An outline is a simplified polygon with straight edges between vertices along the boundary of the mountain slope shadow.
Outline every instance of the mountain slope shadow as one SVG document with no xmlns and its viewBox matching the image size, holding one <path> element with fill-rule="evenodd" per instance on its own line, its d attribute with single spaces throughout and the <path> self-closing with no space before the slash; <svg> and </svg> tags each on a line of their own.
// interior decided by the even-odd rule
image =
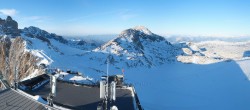
<svg viewBox="0 0 250 110">
<path fill-rule="evenodd" d="M 250 57 L 250 49 L 249 51 L 245 51 L 243 54 L 243 57 Z"/>
<path fill-rule="evenodd" d="M 168 64 L 153 70 L 148 70 L 136 71 L 136 74 L 127 72 L 126 76 L 131 82 L 135 84 L 136 88 L 142 104 L 145 109 L 155 109 L 188 110 L 195 110 L 199 109 L 206 110 L 223 110 L 221 109 L 233 110 L 237 109 L 246 110 L 250 109 L 248 102 L 250 101 L 250 83 L 248 79 L 240 67 L 234 60 L 230 62 L 223 62 L 206 65 L 188 64 L 177 63 L 175 64 Z"/>
</svg>

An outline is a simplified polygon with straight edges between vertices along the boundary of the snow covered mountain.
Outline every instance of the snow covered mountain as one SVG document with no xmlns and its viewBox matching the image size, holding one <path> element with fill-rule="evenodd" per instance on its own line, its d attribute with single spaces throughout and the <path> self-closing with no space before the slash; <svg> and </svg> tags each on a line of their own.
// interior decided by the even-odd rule
<svg viewBox="0 0 250 110">
<path fill-rule="evenodd" d="M 14 26 L 6 26 L 15 33 L 19 30 L 17 34 L 20 34 L 21 38 L 25 40 L 23 43 L 21 39 L 14 40 L 15 36 L 7 41 L 3 39 L 0 44 L 2 50 L 0 59 L 2 64 L 0 67 L 2 72 L 4 72 L 6 58 L 5 53 L 11 52 L 7 55 L 16 56 L 16 59 L 8 59 L 13 63 L 21 60 L 20 65 L 23 66 L 21 71 L 28 74 L 22 74 L 21 79 L 31 75 L 37 75 L 33 73 L 43 73 L 43 70 L 37 70 L 39 64 L 44 64 L 64 70 L 69 69 L 80 72 L 87 76 L 97 79 L 106 73 L 106 68 L 107 58 L 110 54 L 110 67 L 109 74 L 120 74 L 121 68 L 125 68 L 125 78 L 126 83 L 131 83 L 135 86 L 142 105 L 147 110 L 155 109 L 156 110 L 168 109 L 177 110 L 195 110 L 199 109 L 204 110 L 233 110 L 238 109 L 245 110 L 249 110 L 250 88 L 249 82 L 250 78 L 250 42 L 228 42 L 216 41 L 194 42 L 187 42 L 171 44 L 164 38 L 151 32 L 145 27 L 141 26 L 125 30 L 115 38 L 102 45 L 96 43 L 83 40 L 68 40 L 60 36 L 45 31 L 35 27 L 30 27 L 20 30 Z M 5 19 L 0 24 L 0 33 L 6 37 L 11 36 L 16 34 L 10 34 L 2 28 L 6 28 Z M 7 42 L 14 41 L 10 46 Z M 10 78 L 13 79 L 13 74 L 9 74 Z M 30 63 L 30 59 L 35 60 Z M 14 68 L 11 66 L 8 70 Z M 27 47 L 21 49 L 19 47 Z M 18 58 L 22 56 L 22 60 Z"/>
<path fill-rule="evenodd" d="M 91 65 L 91 68 L 95 67 L 95 70 L 99 66 L 107 64 L 107 56 L 110 56 L 110 63 L 116 68 L 121 68 L 126 67 L 130 68 L 137 67 L 148 67 L 148 68 L 161 65 L 167 63 L 171 63 L 177 61 L 185 63 L 206 64 L 237 59 L 241 59 L 243 54 L 248 51 L 248 43 L 240 44 L 231 44 L 233 43 L 226 44 L 222 42 L 217 42 L 215 41 L 210 43 L 206 42 L 202 43 L 194 43 L 190 42 L 182 43 L 178 43 L 172 44 L 163 37 L 155 34 L 145 27 L 139 26 L 122 31 L 117 37 L 101 45 L 100 43 L 95 42 L 91 42 L 83 40 L 70 40 L 63 37 L 46 31 L 33 26 L 28 27 L 20 30 L 17 28 L 18 24 L 11 17 L 7 17 L 6 21 L 1 19 L 0 26 L 0 32 L 5 35 L 11 35 L 9 36 L 20 35 L 26 42 L 27 48 L 31 50 L 37 50 L 32 52 L 40 57 L 42 56 L 50 62 L 46 64 L 52 64 L 52 66 L 68 66 L 61 63 L 68 62 L 75 62 L 68 59 L 79 59 L 84 62 L 93 64 L 97 65 L 97 66 Z M 220 48 L 221 49 L 227 47 L 231 48 L 225 52 L 221 52 Z M 241 51 L 233 54 L 230 49 L 236 49 Z M 68 58 L 67 60 L 62 58 L 67 56 Z M 47 55 L 54 58 L 44 57 Z M 245 45 L 247 46 L 244 48 L 239 48 Z M 53 64 L 52 61 L 56 61 Z M 85 67 L 89 69 L 89 66 Z M 8 29 L 6 32 L 6 27 Z"/>
<path fill-rule="evenodd" d="M 23 39 L 25 39 L 27 45 L 27 49 L 32 53 L 42 59 L 42 63 L 46 65 L 50 65 L 53 67 L 57 67 L 65 69 L 68 68 L 80 71 L 91 72 L 103 73 L 104 68 L 107 62 L 107 56 L 110 56 L 110 62 L 114 67 L 115 69 L 126 68 L 145 67 L 149 68 L 161 65 L 165 63 L 172 63 L 176 61 L 176 56 L 180 51 L 179 47 L 177 48 L 165 39 L 165 38 L 155 34 L 150 31 L 146 28 L 142 26 L 132 28 L 125 30 L 119 35 L 114 39 L 107 42 L 100 46 L 98 43 L 81 40 L 69 40 L 57 35 L 40 29 L 36 27 L 31 26 L 20 30 L 20 34 Z"/>
<path fill-rule="evenodd" d="M 145 67 L 149 68 L 161 65 L 165 63 L 172 63 L 176 60 L 176 56 L 180 49 L 170 43 L 164 38 L 160 36 L 153 33 L 146 28 L 141 26 L 125 30 L 119 35 L 114 39 L 100 46 L 97 42 L 92 42 L 81 40 L 69 40 L 55 34 L 49 33 L 36 27 L 30 26 L 32 27 L 25 28 L 21 30 L 21 37 L 25 40 L 27 45 L 27 49 L 32 53 L 42 59 L 40 63 L 63 69 L 71 69 L 76 70 L 81 72 L 94 73 L 91 77 L 95 77 L 101 75 L 95 73 L 104 73 L 107 61 L 107 56 L 110 56 L 110 62 L 113 68 L 118 70 L 122 68 L 126 68 Z"/>
<path fill-rule="evenodd" d="M 250 41 L 250 40 L 249 36 L 240 36 L 236 37 L 236 36 L 229 37 L 213 36 L 193 36 L 189 35 L 191 36 L 175 35 L 171 35 L 173 36 L 165 36 L 168 41 L 174 44 L 176 43 L 185 42 L 195 42 L 195 43 L 199 42 L 210 41 L 218 41 L 233 42 L 239 42 Z"/>
<path fill-rule="evenodd" d="M 250 57 L 249 53 L 250 47 L 250 43 L 249 41 L 245 42 L 235 42 L 215 41 L 203 41 L 205 42 L 193 43 L 195 42 L 190 42 L 182 43 L 181 50 L 182 48 L 183 53 L 178 55 L 177 58 L 178 61 L 185 63 L 204 64 L 208 64 L 220 62 L 225 61 L 230 62 L 228 61 L 237 60 L 249 59 Z"/>
<path fill-rule="evenodd" d="M 110 54 L 112 58 L 111 59 L 111 64 L 115 65 L 122 62 L 128 67 L 132 67 L 143 66 L 150 67 L 159 65 L 163 64 L 167 62 L 171 62 L 175 61 L 176 49 L 172 44 L 165 39 L 165 38 L 155 34 L 150 31 L 145 27 L 141 26 L 136 26 L 138 27 L 128 29 L 121 32 L 122 33 L 118 35 L 118 37 L 112 40 L 93 50 L 93 53 L 101 53 Z M 99 59 L 101 58 L 95 57 L 91 57 L 91 59 Z"/>
<path fill-rule="evenodd" d="M 58 51 L 59 51 L 56 46 L 51 44 L 51 40 L 54 40 L 59 42 L 60 43 L 68 45 L 72 47 L 73 47 L 84 50 L 90 50 L 97 47 L 99 45 L 92 42 L 90 43 L 83 40 L 69 40 L 64 38 L 64 37 L 56 35 L 57 34 L 52 33 L 48 33 L 48 32 L 33 26 L 30 26 L 30 27 L 22 29 L 21 32 L 22 35 L 27 37 L 34 38 L 41 40 L 42 42 L 46 42 L 48 45 L 49 46 L 53 48 Z"/>
</svg>

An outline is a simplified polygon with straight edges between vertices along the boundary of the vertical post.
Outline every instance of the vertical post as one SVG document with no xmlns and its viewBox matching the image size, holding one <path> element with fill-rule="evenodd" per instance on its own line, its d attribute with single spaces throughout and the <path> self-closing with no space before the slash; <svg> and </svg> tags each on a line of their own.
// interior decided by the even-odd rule
<svg viewBox="0 0 250 110">
<path fill-rule="evenodd" d="M 8 80 L 6 79 L 5 78 L 7 78 L 7 65 L 6 63 L 4 74 L 3 73 L 4 77 L 5 80 Z M 10 82 L 9 81 L 9 83 L 10 83 Z"/>
<path fill-rule="evenodd" d="M 122 81 L 123 79 L 122 83 L 124 84 L 125 78 L 124 71 L 125 73 L 124 67 L 122 70 L 123 77 Z"/>
<path fill-rule="evenodd" d="M 111 87 L 110 94 L 111 92 L 110 99 L 111 101 L 115 101 L 116 99 L 116 82 L 114 81 L 112 81 L 110 87 Z"/>
<path fill-rule="evenodd" d="M 7 69 L 8 67 L 7 58 L 5 58 L 5 66 L 6 64 L 5 69 L 5 77 L 7 81 Z M 9 83 L 11 83 L 10 81 Z M 10 67 L 9 66 L 9 68 L 10 68 Z"/>
<path fill-rule="evenodd" d="M 51 90 L 52 96 L 56 96 L 56 77 L 52 75 L 52 77 L 51 75 L 52 81 Z"/>
<path fill-rule="evenodd" d="M 53 107 L 53 97 L 51 93 L 50 92 L 48 98 L 47 96 L 48 105 L 52 107 Z"/>
<path fill-rule="evenodd" d="M 108 86 L 108 82 L 109 78 L 108 74 L 109 76 L 109 57 L 108 55 L 107 62 L 107 80 L 106 78 L 107 82 L 107 88 Z M 108 93 L 108 88 L 107 91 Z"/>
<path fill-rule="evenodd" d="M 56 77 L 52 75 L 50 77 L 50 82 L 51 90 L 49 96 L 48 95 L 47 99 L 49 106 L 52 106 L 53 108 L 53 99 L 56 95 Z"/>
<path fill-rule="evenodd" d="M 17 90 L 18 86 L 18 72 L 16 64 L 15 63 L 14 72 L 15 76 L 14 83 L 14 89 Z"/>
<path fill-rule="evenodd" d="M 106 96 L 105 92 L 105 88 L 106 90 L 105 85 L 105 81 L 100 81 L 100 99 L 105 99 L 105 94 Z"/>
<path fill-rule="evenodd" d="M 106 90 L 105 94 L 106 92 L 105 101 L 105 106 L 106 104 L 105 109 L 106 110 L 107 110 L 108 102 L 108 95 L 109 81 L 108 83 L 109 79 L 109 75 L 108 77 L 109 73 L 109 56 L 108 54 L 107 61 L 107 71 L 106 75 L 107 73 L 106 80 Z"/>
</svg>

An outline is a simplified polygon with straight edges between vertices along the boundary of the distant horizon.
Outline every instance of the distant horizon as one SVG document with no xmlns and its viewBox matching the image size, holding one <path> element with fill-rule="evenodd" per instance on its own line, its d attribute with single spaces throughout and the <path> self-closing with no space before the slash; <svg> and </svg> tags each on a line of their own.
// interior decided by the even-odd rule
<svg viewBox="0 0 250 110">
<path fill-rule="evenodd" d="M 107 39 L 111 38 L 115 36 L 117 36 L 123 31 L 127 29 L 125 29 L 118 33 L 108 34 L 90 34 L 74 35 L 67 35 L 54 32 L 52 32 L 43 28 L 38 27 L 38 26 L 31 25 L 29 26 L 25 26 L 21 28 L 20 27 L 19 25 L 18 28 L 21 29 L 27 28 L 31 26 L 39 28 L 46 31 L 50 33 L 52 33 L 65 37 L 70 38 L 85 37 L 85 38 L 87 37 L 102 36 L 107 36 L 105 37 L 109 36 L 111 36 L 107 38 Z M 231 38 L 244 37 L 242 38 L 246 37 L 249 37 L 250 35 L 246 35 L 230 36 L 226 36 L 210 35 L 196 35 L 180 34 L 160 34 L 153 32 L 155 34 L 165 37 L 203 37 L 207 38 L 205 37 L 210 38 L 208 37 L 213 38 Z M 0 18 L 2 19 L 6 19 L 7 17 L 8 16 L 9 16 L 14 20 L 18 22 L 18 21 L 13 18 L 12 16 L 8 15 L 6 15 L 5 18 L 1 17 Z M 128 29 L 136 27 L 135 25 L 134 27 L 126 28 Z M 149 30 L 151 31 L 150 28 Z"/>
<path fill-rule="evenodd" d="M 147 0 L 149 1 L 139 0 L 126 0 L 126 2 L 114 0 L 105 1 L 103 0 L 59 0 L 61 1 L 53 0 L 35 0 L 37 1 L 29 0 L 22 1 L 14 0 L 9 0 L 7 1 L 1 0 L 0 9 L 0 17 L 4 19 L 9 15 L 10 16 L 19 23 L 19 28 L 22 28 L 32 26 L 38 27 L 49 32 L 64 36 L 76 36 L 99 35 L 111 35 L 118 34 L 126 29 L 141 25 L 146 27 L 154 33 L 159 35 L 166 36 L 170 35 L 195 36 L 231 37 L 250 36 L 250 21 L 249 23 L 250 15 L 250 1 L 240 0 L 201 0 L 203 1 L 195 0 L 161 0 L 155 1 Z"/>
</svg>

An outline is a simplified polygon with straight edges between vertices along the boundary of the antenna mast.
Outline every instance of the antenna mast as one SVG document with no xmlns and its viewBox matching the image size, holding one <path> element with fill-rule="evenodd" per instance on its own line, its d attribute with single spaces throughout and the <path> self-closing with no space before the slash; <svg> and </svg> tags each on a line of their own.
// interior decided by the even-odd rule
<svg viewBox="0 0 250 110">
<path fill-rule="evenodd" d="M 105 104 L 106 104 L 105 108 L 106 106 L 105 110 L 107 110 L 108 103 L 108 99 L 109 91 L 108 92 L 109 86 L 109 81 L 108 83 L 109 79 L 109 75 L 108 77 L 109 73 L 109 56 L 111 55 L 108 55 L 107 60 L 107 71 L 106 76 L 107 74 L 106 79 L 106 85 L 105 98 Z"/>
<path fill-rule="evenodd" d="M 17 90 L 18 88 L 18 81 L 19 83 L 18 78 L 19 69 L 18 69 L 20 65 L 19 66 L 20 61 L 16 61 L 18 62 L 15 62 L 14 67 L 14 75 L 15 75 L 14 79 L 15 77 L 14 82 L 14 89 Z"/>
<path fill-rule="evenodd" d="M 108 83 L 109 75 L 108 77 L 109 73 L 109 56 L 108 54 L 107 61 L 107 80 L 106 78 L 107 82 L 107 86 L 108 88 Z M 107 92 L 108 94 L 108 90 L 107 88 Z"/>
<path fill-rule="evenodd" d="M 108 110 L 108 107 L 110 107 L 112 102 L 116 100 L 116 82 L 114 81 L 111 82 L 111 84 L 109 84 L 109 66 L 110 60 L 109 62 L 110 58 L 109 60 L 110 56 L 110 54 L 109 54 L 106 61 L 107 61 L 107 68 L 106 79 L 101 80 L 100 83 L 100 98 L 105 100 L 97 106 L 97 110 Z M 118 108 L 116 106 L 112 106 L 110 109 L 110 110 L 114 107 Z M 110 101 L 109 103 L 107 102 Z M 109 93 L 110 91 L 110 95 Z M 112 90 L 109 90 L 110 89 Z"/>
</svg>

